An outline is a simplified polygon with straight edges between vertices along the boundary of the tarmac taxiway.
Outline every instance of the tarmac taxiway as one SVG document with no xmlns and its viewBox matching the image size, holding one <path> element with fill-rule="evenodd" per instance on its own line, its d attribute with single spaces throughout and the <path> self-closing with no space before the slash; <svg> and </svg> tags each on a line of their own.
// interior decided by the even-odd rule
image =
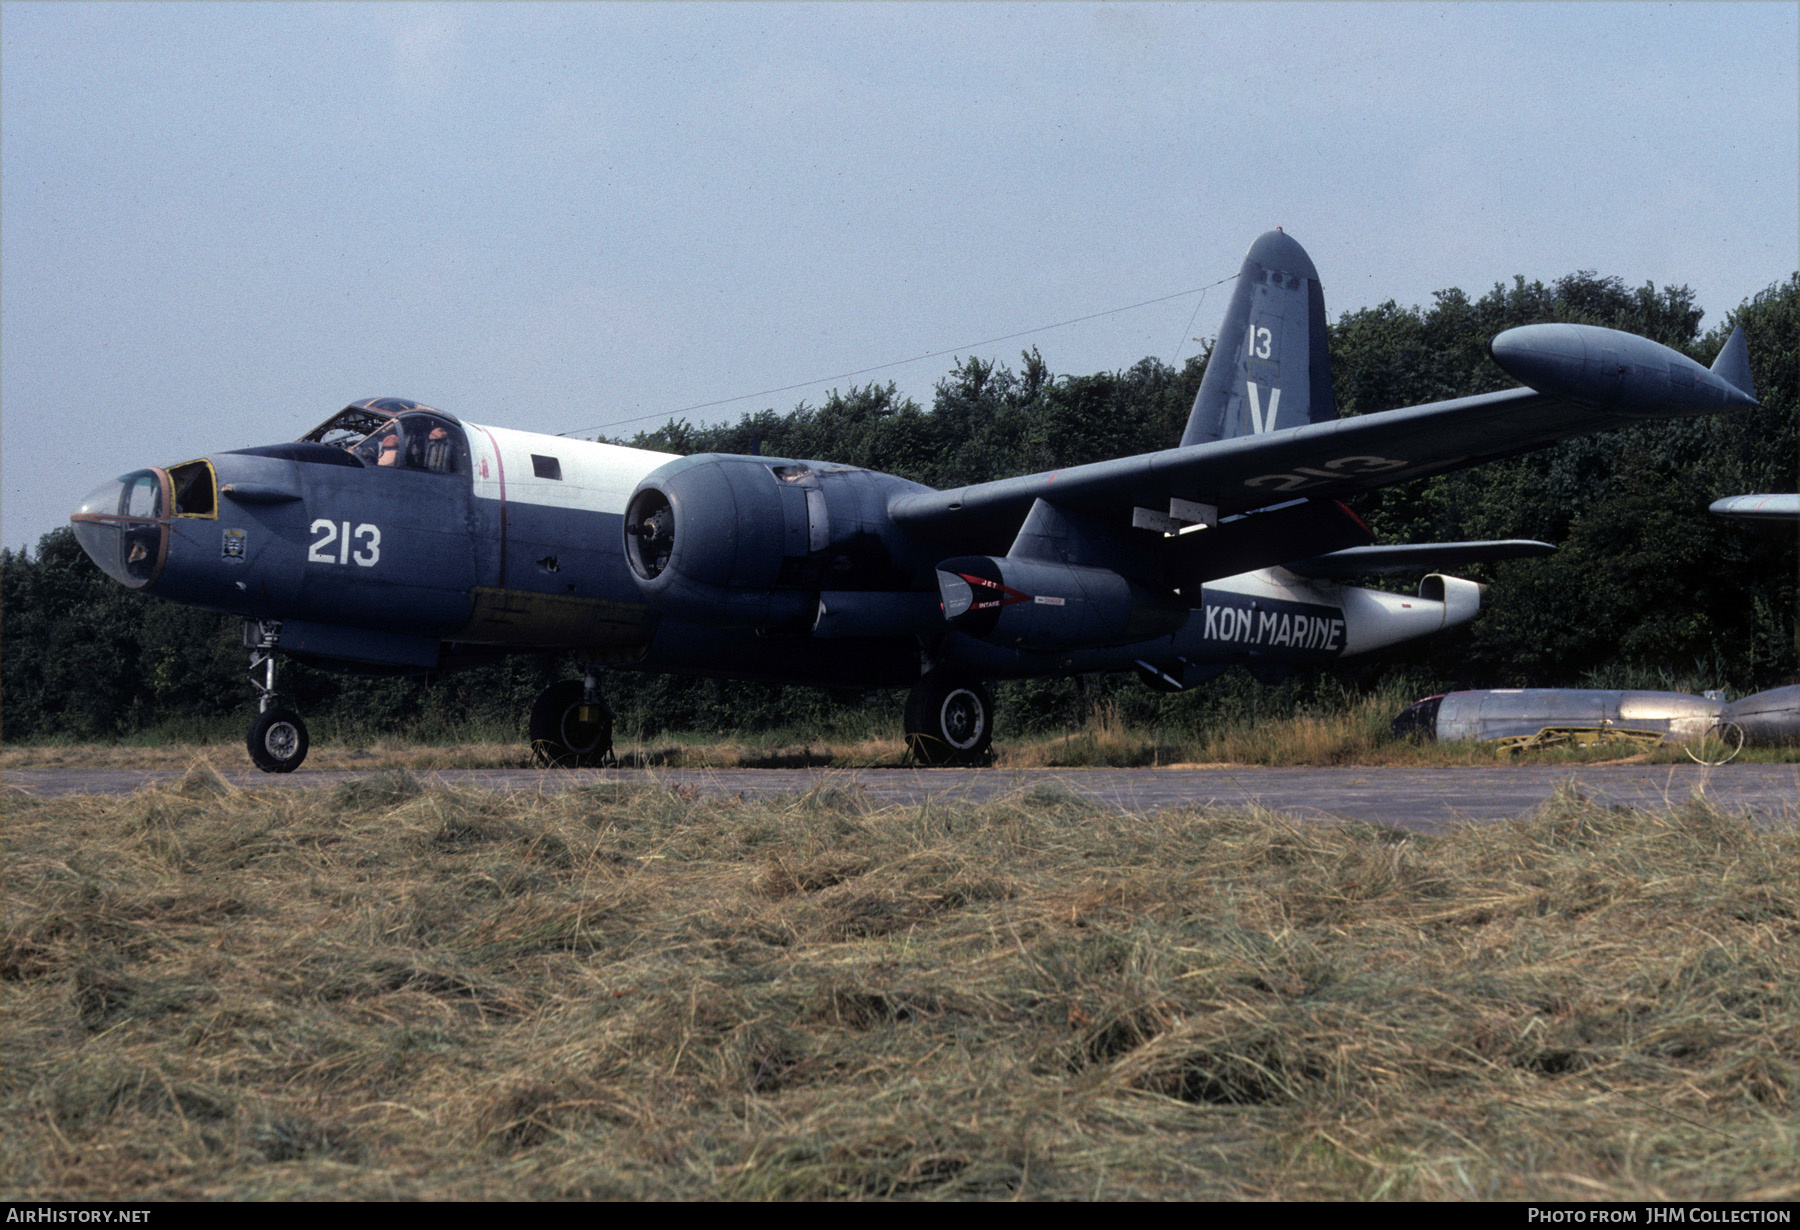
<svg viewBox="0 0 1800 1230">
<path fill-rule="evenodd" d="M 1601 804 L 1660 810 L 1681 807 L 1698 796 L 1722 811 L 1751 813 L 1760 823 L 1792 825 L 1800 820 L 1800 764 L 1737 764 L 1724 766 L 1674 765 L 1399 767 L 1088 769 L 511 769 L 424 770 L 415 775 L 428 782 L 503 791 L 572 789 L 610 782 L 639 783 L 708 794 L 750 798 L 800 794 L 829 787 L 858 793 L 874 805 L 916 805 L 928 799 L 966 805 L 1050 784 L 1102 805 L 1137 814 L 1183 807 L 1259 807 L 1309 820 L 1355 820 L 1432 833 L 1460 822 L 1486 822 L 1527 815 L 1567 787 Z M 182 770 L 10 769 L 0 781 L 6 790 L 44 797 L 81 793 L 123 794 L 177 779 Z M 245 789 L 312 789 L 372 775 L 373 770 L 302 770 L 290 775 L 267 775 L 245 767 L 222 775 Z"/>
</svg>

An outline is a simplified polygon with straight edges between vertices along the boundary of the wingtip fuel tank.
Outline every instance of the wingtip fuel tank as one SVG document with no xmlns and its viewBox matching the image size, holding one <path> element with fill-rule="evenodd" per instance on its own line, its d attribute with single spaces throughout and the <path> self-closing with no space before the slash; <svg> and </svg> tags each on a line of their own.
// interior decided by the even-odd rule
<svg viewBox="0 0 1800 1230">
<path fill-rule="evenodd" d="M 1507 374 L 1540 393 L 1562 397 L 1636 417 L 1680 417 L 1761 404 L 1753 396 L 1718 373 L 1651 339 L 1597 326 L 1549 322 L 1513 328 L 1496 336 L 1489 345 L 1492 358 Z"/>
</svg>

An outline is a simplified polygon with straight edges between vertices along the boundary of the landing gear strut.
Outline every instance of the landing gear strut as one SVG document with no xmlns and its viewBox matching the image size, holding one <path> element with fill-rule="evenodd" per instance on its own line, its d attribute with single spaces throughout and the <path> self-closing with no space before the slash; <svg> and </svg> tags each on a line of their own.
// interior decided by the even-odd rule
<svg viewBox="0 0 1800 1230">
<path fill-rule="evenodd" d="M 978 681 L 948 677 L 934 671 L 923 678 L 913 689 L 906 706 L 904 722 L 906 743 L 915 763 L 928 766 L 961 765 L 985 765 L 991 763 L 994 703 L 990 691 Z"/>
<path fill-rule="evenodd" d="M 301 765 L 309 749 L 309 737 L 305 724 L 297 712 L 281 704 L 276 688 L 276 666 L 281 621 L 259 621 L 245 620 L 245 640 L 250 652 L 249 677 L 258 694 L 259 715 L 248 731 L 246 743 L 250 757 L 260 770 L 273 773 L 291 772 Z"/>
<path fill-rule="evenodd" d="M 534 759 L 542 767 L 587 767 L 604 763 L 611 756 L 613 724 L 612 715 L 600 695 L 595 671 L 588 669 L 581 680 L 563 680 L 545 689 L 534 702 L 529 719 L 529 733 Z"/>
</svg>

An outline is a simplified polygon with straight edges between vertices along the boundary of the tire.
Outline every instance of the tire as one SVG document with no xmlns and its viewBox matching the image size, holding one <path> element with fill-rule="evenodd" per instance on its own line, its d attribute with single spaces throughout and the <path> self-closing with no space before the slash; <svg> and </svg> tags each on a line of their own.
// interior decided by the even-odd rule
<svg viewBox="0 0 1800 1230">
<path fill-rule="evenodd" d="M 300 716 L 292 710 L 278 707 L 261 712 L 249 730 L 246 741 L 248 752 L 255 765 L 265 773 L 291 773 L 303 763 L 309 749 L 309 738 L 306 726 Z"/>
<path fill-rule="evenodd" d="M 534 758 L 542 767 L 584 767 L 601 764 L 610 756 L 612 748 L 613 718 L 604 701 L 596 704 L 596 713 L 584 716 L 581 712 L 584 687 L 583 680 L 563 680 L 545 689 L 534 702 L 528 724 L 528 731 Z"/>
<path fill-rule="evenodd" d="M 983 765 L 991 763 L 994 703 L 990 691 L 978 681 L 955 679 L 944 679 L 928 676 L 915 687 L 907 702 L 905 721 L 906 743 L 915 763 L 927 766 L 962 765 Z"/>
</svg>

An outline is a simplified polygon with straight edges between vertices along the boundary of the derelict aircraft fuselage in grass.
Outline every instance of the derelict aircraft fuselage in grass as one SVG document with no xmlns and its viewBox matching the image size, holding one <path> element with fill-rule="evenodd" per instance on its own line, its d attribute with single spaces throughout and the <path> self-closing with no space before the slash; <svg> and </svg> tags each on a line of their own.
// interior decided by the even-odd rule
<svg viewBox="0 0 1800 1230">
<path fill-rule="evenodd" d="M 308 748 L 304 722 L 274 694 L 277 654 L 324 665 L 431 672 L 518 652 L 568 651 L 586 670 L 540 695 L 529 722 L 532 744 L 547 762 L 590 763 L 610 751 L 611 723 L 598 686 L 602 666 L 835 687 L 910 687 L 906 739 L 921 763 L 981 762 L 994 734 L 988 680 L 1135 669 L 1150 686 L 1179 690 L 1230 665 L 1329 661 L 1434 632 L 1475 616 L 1479 587 L 1432 570 L 1553 549 L 1521 541 L 1383 546 L 1339 499 L 1364 490 L 1484 462 L 1645 419 L 1699 415 L 1755 404 L 1742 332 L 1735 332 L 1710 370 L 1651 340 L 1589 325 L 1544 324 L 1506 330 L 1491 341 L 1492 358 L 1525 388 L 1340 419 L 1332 395 L 1323 297 L 1314 265 L 1294 238 L 1273 230 L 1251 245 L 1179 447 L 947 490 L 831 461 L 711 454 L 682 456 L 483 426 L 398 398 L 357 402 L 296 442 L 239 449 L 130 473 L 94 489 L 71 519 L 84 551 L 119 583 L 173 601 L 242 616 L 262 710 L 248 737 L 253 760 L 271 772 L 296 768 Z M 1413 597 L 1345 584 L 1361 574 L 1412 569 L 1429 573 Z"/>
</svg>

